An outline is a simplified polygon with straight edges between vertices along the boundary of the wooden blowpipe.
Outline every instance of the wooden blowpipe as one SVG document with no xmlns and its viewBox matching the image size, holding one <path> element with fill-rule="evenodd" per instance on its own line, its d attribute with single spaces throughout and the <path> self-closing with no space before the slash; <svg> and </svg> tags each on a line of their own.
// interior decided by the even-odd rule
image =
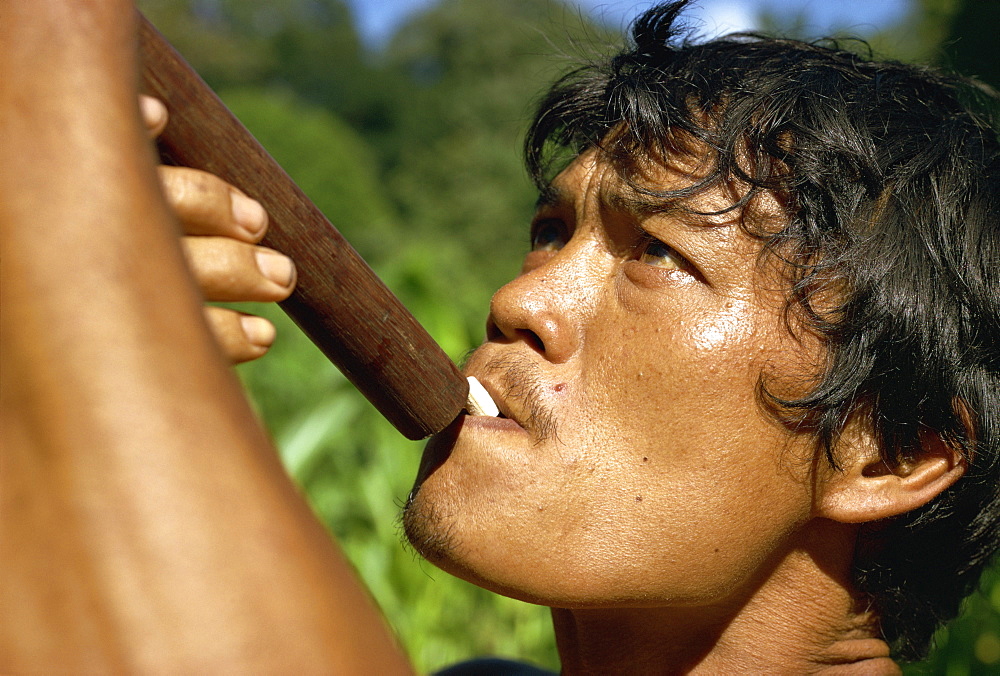
<svg viewBox="0 0 1000 676">
<path fill-rule="evenodd" d="M 214 173 L 259 201 L 270 215 L 269 230 L 262 243 L 291 257 L 297 265 L 298 280 L 294 294 L 280 305 L 308 336 L 388 420 L 407 438 L 420 439 L 446 428 L 465 406 L 470 386 L 445 353 L 342 236 L 168 42 L 144 17 L 140 17 L 140 45 L 143 85 L 147 93 L 166 103 L 171 120 L 159 140 L 161 154 L 168 162 Z"/>
</svg>

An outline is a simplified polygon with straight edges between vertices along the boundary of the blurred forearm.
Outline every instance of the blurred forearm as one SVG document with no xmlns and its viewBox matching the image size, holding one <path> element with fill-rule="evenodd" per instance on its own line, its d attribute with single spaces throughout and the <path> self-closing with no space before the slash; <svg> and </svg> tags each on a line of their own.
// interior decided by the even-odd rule
<svg viewBox="0 0 1000 676">
<path fill-rule="evenodd" d="M 152 153 L 136 109 L 133 6 L 124 0 L 6 0 L 0 4 L 0 253 L 0 346 L 0 416 L 4 449 L 0 474 L 0 597 L 0 671 L 103 670 L 309 670 L 383 673 L 404 670 L 404 662 L 367 595 L 288 480 L 201 320 L 198 296 L 184 269 L 175 226 L 157 186 Z"/>
</svg>

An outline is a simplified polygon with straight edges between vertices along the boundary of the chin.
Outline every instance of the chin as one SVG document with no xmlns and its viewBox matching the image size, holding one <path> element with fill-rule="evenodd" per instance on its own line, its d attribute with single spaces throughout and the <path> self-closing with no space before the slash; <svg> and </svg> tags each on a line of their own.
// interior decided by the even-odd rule
<svg viewBox="0 0 1000 676">
<path fill-rule="evenodd" d="M 424 490 L 419 486 L 414 489 L 404 508 L 402 522 L 405 535 L 410 543 L 421 556 L 444 572 L 498 594 L 531 603 L 548 605 L 551 600 L 534 594 L 514 581 L 506 579 L 505 563 L 471 561 L 477 558 L 457 534 L 458 528 L 451 509 L 432 497 L 433 487 Z"/>
<path fill-rule="evenodd" d="M 453 559 L 457 545 L 453 527 L 447 521 L 440 510 L 435 508 L 432 500 L 425 499 L 418 486 L 414 488 L 403 510 L 402 517 L 402 524 L 406 538 L 418 553 L 430 562 L 447 570 L 447 562 Z"/>
</svg>

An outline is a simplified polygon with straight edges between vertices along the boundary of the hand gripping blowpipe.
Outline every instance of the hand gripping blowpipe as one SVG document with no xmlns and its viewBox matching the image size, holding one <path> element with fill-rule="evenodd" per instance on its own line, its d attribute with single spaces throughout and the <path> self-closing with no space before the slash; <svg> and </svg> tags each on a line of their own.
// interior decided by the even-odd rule
<svg viewBox="0 0 1000 676">
<path fill-rule="evenodd" d="M 297 265 L 298 281 L 294 294 L 280 305 L 307 335 L 390 422 L 406 437 L 417 440 L 444 429 L 465 407 L 475 414 L 497 414 L 493 402 L 478 383 L 473 383 L 474 400 L 468 403 L 470 384 L 430 336 L 341 235 L 166 40 L 144 17 L 140 17 L 139 39 L 145 92 L 165 102 L 171 119 L 159 142 L 161 155 L 170 163 L 205 170 L 222 178 L 262 203 L 271 218 L 264 244 L 290 256 Z"/>
</svg>

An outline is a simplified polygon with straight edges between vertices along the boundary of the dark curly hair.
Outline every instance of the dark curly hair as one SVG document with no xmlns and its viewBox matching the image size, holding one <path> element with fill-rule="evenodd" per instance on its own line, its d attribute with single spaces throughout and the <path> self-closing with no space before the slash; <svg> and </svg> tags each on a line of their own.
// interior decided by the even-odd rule
<svg viewBox="0 0 1000 676">
<path fill-rule="evenodd" d="M 830 463 L 837 468 L 836 442 L 848 419 L 861 420 L 879 442 L 883 461 L 891 468 L 919 455 L 929 434 L 963 455 L 969 466 L 963 478 L 923 508 L 864 528 L 854 563 L 854 583 L 880 613 L 882 633 L 900 660 L 923 656 L 936 627 L 954 616 L 998 546 L 1000 513 L 1000 148 L 990 112 L 1000 105 L 994 92 L 974 81 L 918 66 L 875 60 L 830 40 L 811 43 L 740 33 L 701 43 L 692 42 L 675 24 L 687 0 L 654 6 L 633 23 L 630 46 L 614 57 L 580 67 L 557 81 L 541 102 L 525 143 L 526 165 L 540 188 L 573 156 L 596 147 L 618 162 L 683 152 L 682 138 L 694 139 L 715 156 L 714 172 L 687 190 L 659 192 L 636 186 L 651 196 L 676 201 L 719 183 L 734 182 L 750 188 L 736 209 L 765 191 L 779 196 L 788 213 L 782 228 L 763 231 L 743 221 L 767 252 L 785 260 L 791 290 L 787 310 L 798 311 L 827 345 L 827 368 L 807 397 L 787 400 L 769 393 L 762 380 L 762 396 L 787 423 L 810 426 Z M 828 286 L 837 281 L 837 306 L 819 308 L 814 291 Z"/>
</svg>

